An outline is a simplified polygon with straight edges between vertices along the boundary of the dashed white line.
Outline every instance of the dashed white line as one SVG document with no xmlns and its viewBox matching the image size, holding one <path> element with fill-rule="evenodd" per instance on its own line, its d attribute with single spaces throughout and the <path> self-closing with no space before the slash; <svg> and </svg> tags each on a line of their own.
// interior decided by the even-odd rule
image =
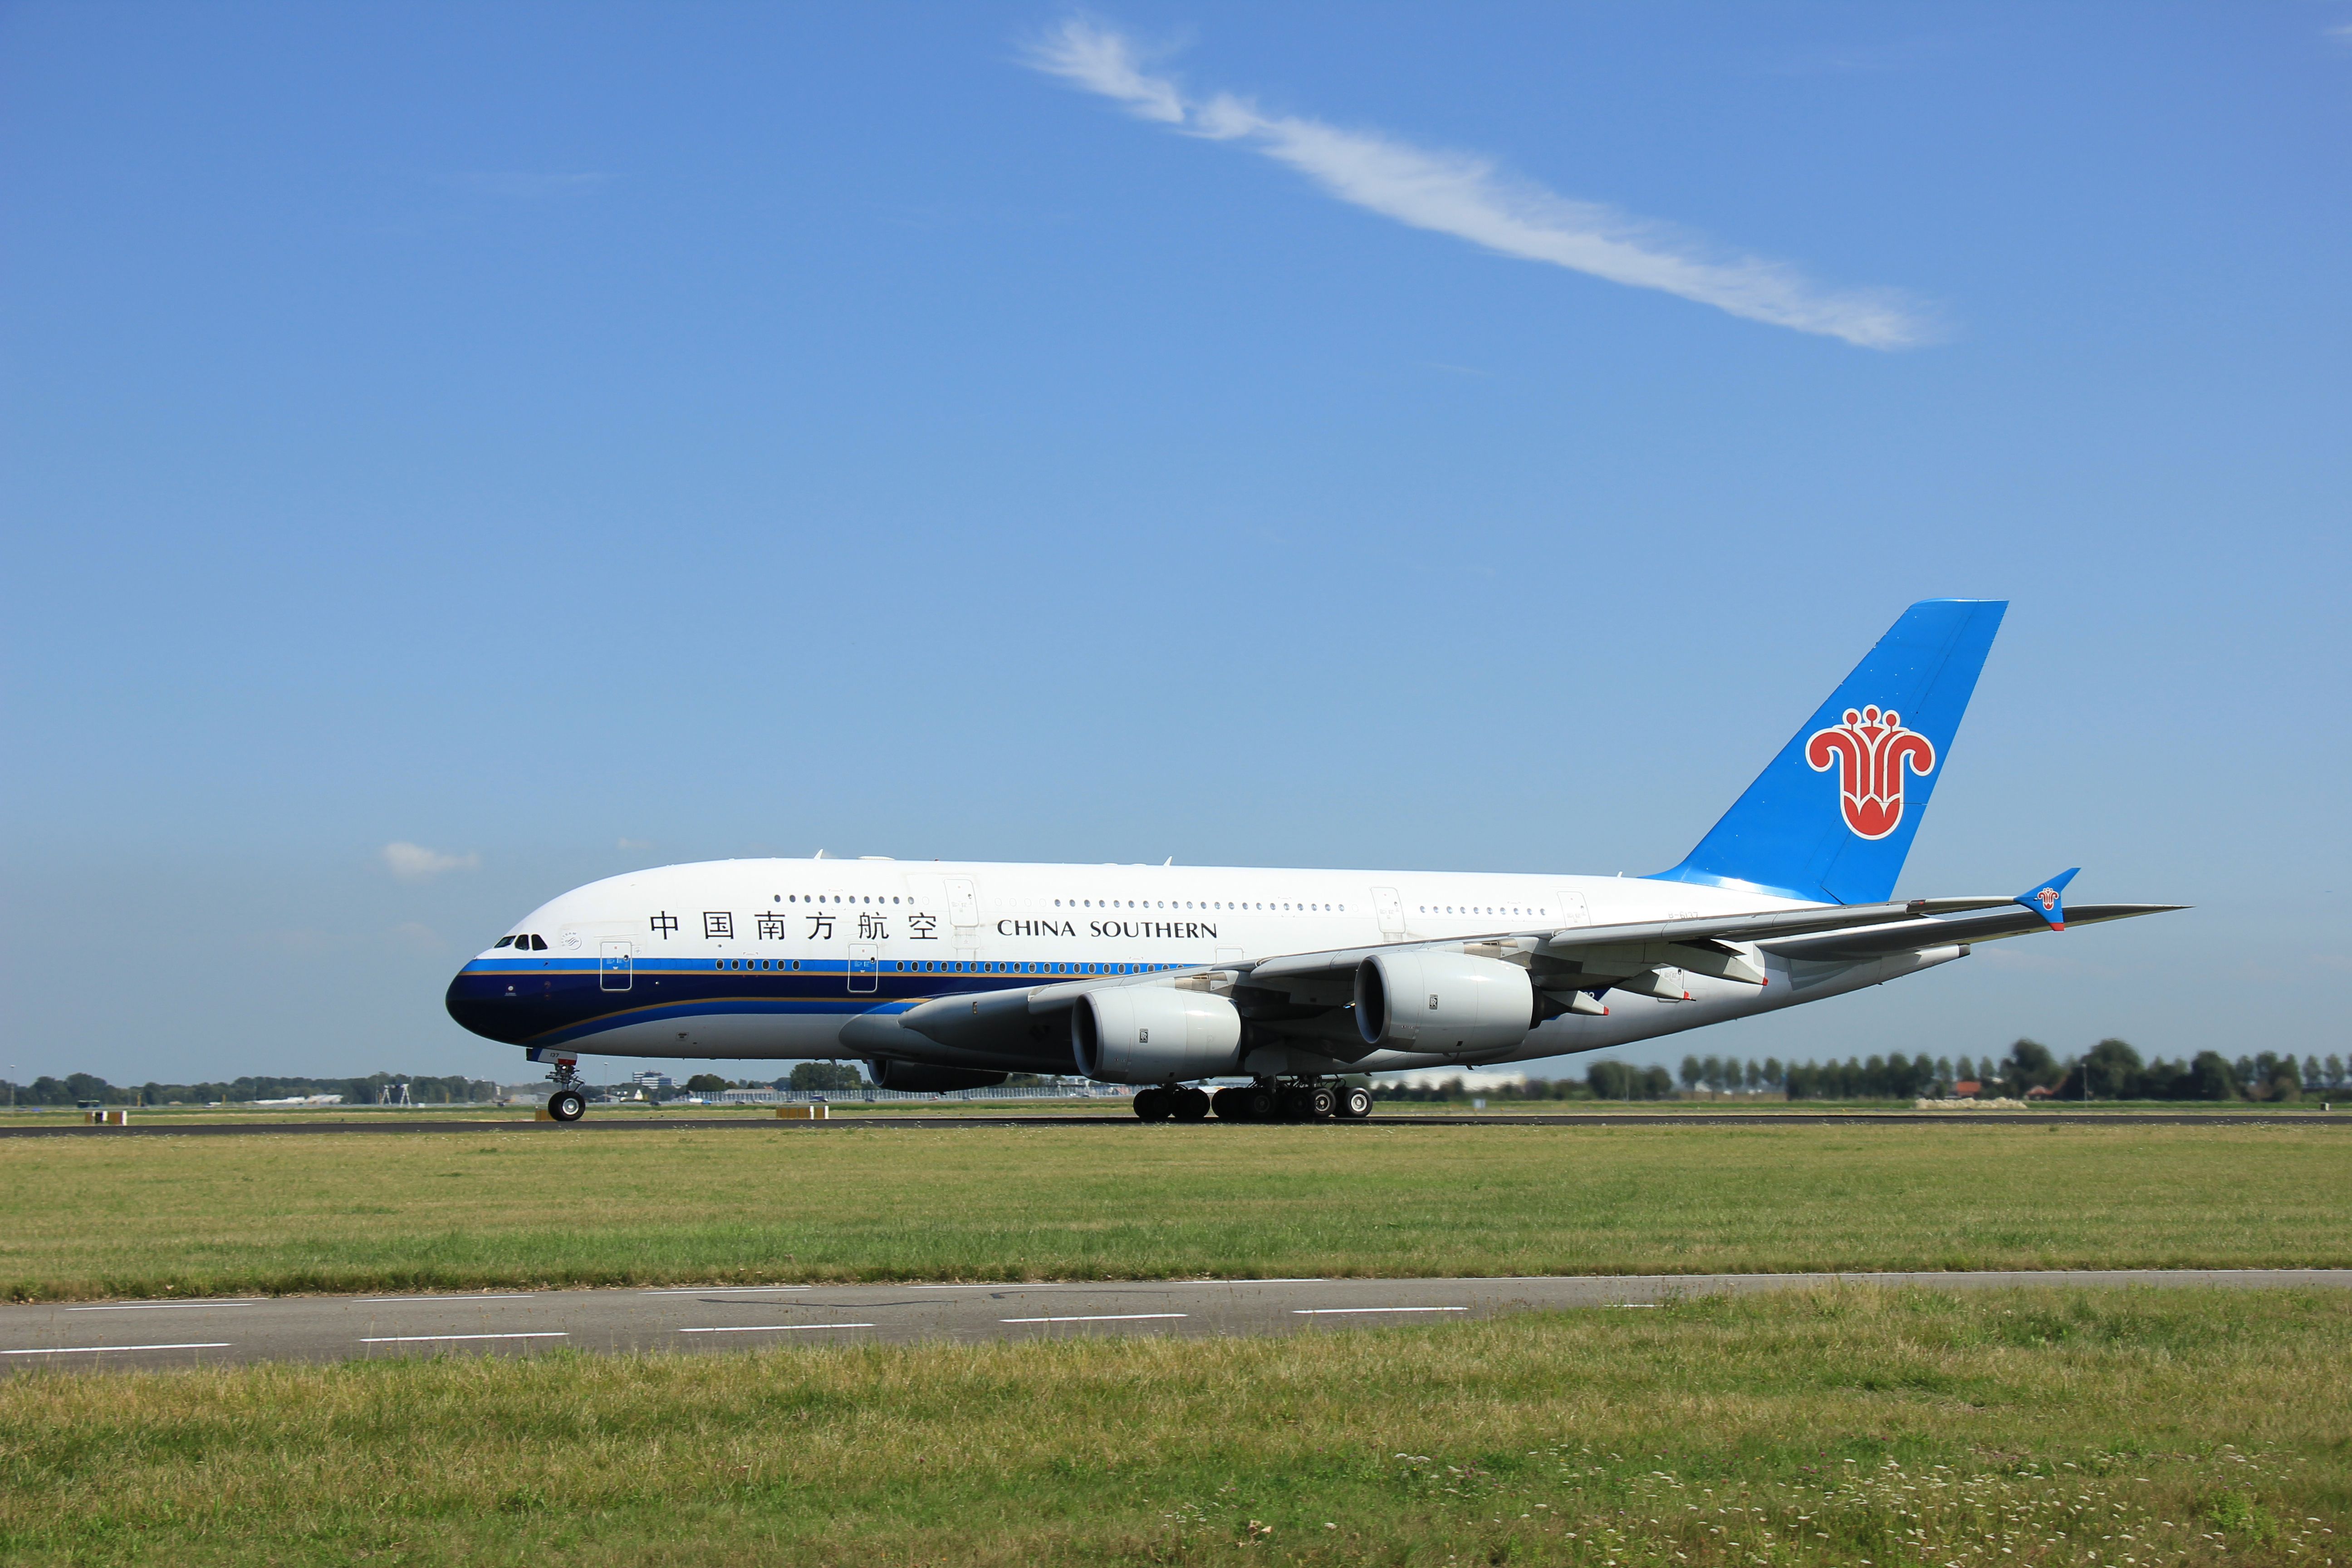
<svg viewBox="0 0 2352 1568">
<path fill-rule="evenodd" d="M 209 1348 L 231 1348 L 229 1342 L 211 1342 L 160 1344 L 80 1346 L 6 1350 L 0 1354 L 17 1356 L 145 1351 L 170 1351 Z"/>
<path fill-rule="evenodd" d="M 877 1326 L 872 1322 L 852 1323 L 814 1323 L 683 1328 L 677 1331 L 682 1333 L 706 1333 L 795 1331 L 827 1330 L 869 1329 Z"/>
<path fill-rule="evenodd" d="M 258 1304 L 255 1300 L 219 1300 L 163 1302 L 113 1304 L 68 1307 L 65 1310 L 75 1312 L 162 1310 L 210 1307 L 228 1307 Z"/>
<path fill-rule="evenodd" d="M 1015 1318 L 999 1319 L 1004 1324 L 1031 1324 L 1182 1319 L 1188 1314 L 1178 1312 L 1141 1313 Z"/>
<path fill-rule="evenodd" d="M 805 1291 L 814 1288 L 806 1286 L 779 1286 L 775 1287 L 720 1287 L 651 1288 L 643 1289 L 638 1293 L 649 1295 L 681 1294 L 762 1293 Z"/>
<path fill-rule="evenodd" d="M 516 1300 L 531 1299 L 538 1293 L 525 1292 L 492 1293 L 453 1295 L 428 1295 L 364 1298 L 356 1299 L 353 1304 L 376 1304 L 487 1300 Z"/>
<path fill-rule="evenodd" d="M 1462 1306 L 1408 1306 L 1404 1307 L 1374 1307 L 1324 1309 L 1293 1309 L 1293 1315 L 1353 1315 L 1395 1313 L 1465 1312 L 1471 1309 Z"/>
<path fill-rule="evenodd" d="M 402 1336 L 362 1337 L 359 1342 L 365 1343 L 417 1342 L 436 1342 L 503 1340 L 569 1337 L 563 1331 L 528 1331 L 522 1332 L 454 1334 L 434 1334 Z"/>
</svg>

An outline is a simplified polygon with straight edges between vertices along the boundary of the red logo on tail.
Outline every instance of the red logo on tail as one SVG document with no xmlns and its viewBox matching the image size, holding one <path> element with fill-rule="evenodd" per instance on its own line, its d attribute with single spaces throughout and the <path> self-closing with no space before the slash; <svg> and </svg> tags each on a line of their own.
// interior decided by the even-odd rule
<svg viewBox="0 0 2352 1568">
<path fill-rule="evenodd" d="M 1885 837 L 1900 825 L 1905 809 L 1905 770 L 1925 777 L 1937 765 L 1934 747 L 1926 736 L 1904 728 L 1897 711 L 1869 706 L 1860 710 L 1847 710 L 1840 725 L 1816 732 L 1807 740 L 1806 760 L 1815 772 L 1825 772 L 1834 764 L 1840 768 L 1841 805 L 1847 826 L 1856 835 L 1870 841 Z"/>
</svg>

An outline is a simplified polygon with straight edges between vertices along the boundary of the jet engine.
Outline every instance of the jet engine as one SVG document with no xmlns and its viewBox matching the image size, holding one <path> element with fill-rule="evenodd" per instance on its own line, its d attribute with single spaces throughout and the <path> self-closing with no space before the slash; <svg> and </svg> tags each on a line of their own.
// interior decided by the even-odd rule
<svg viewBox="0 0 2352 1568">
<path fill-rule="evenodd" d="M 889 1089 L 917 1092 L 938 1092 L 993 1086 L 1006 1081 L 1007 1072 L 932 1066 L 887 1058 L 875 1058 L 869 1067 L 876 1086 Z"/>
<path fill-rule="evenodd" d="M 1071 1010 L 1072 1049 L 1079 1072 L 1095 1079 L 1130 1084 L 1160 1084 L 1237 1072 L 1242 1027 L 1240 1016 L 1230 1000 L 1204 991 L 1148 985 L 1092 991 L 1082 995 Z"/>
<path fill-rule="evenodd" d="M 1445 1054 L 1471 1054 L 1517 1046 L 1538 1019 L 1538 1004 L 1528 972 L 1516 965 L 1492 959 L 1443 952 L 1377 952 L 1361 962 L 1356 973 L 1355 1006 L 1357 1025 L 1366 1044 L 1377 1047 Z"/>
</svg>

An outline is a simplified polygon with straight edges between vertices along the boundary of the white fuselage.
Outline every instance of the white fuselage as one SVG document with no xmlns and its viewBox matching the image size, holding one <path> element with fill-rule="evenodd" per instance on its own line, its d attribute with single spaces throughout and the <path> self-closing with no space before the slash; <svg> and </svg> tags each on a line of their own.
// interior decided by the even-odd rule
<svg viewBox="0 0 2352 1568">
<path fill-rule="evenodd" d="M 656 1058 L 820 1058 L 861 1054 L 852 1020 L 950 996 L 1100 974 L 1240 963 L 1279 955 L 1411 942 L 1809 908 L 1786 898 L 1677 881 L 1528 874 L 1336 871 L 1122 865 L 1048 865 L 815 859 L 734 859 L 667 867 L 605 879 L 555 898 L 516 926 L 523 946 L 501 944 L 469 962 L 451 989 L 451 1012 L 492 1037 L 548 1050 Z M 1690 975 L 1690 1000 L 1669 1002 L 1611 992 L 1607 1016 L 1561 1016 L 1531 1029 L 1517 1047 L 1475 1058 L 1495 1063 L 1597 1049 L 1847 992 L 1948 961 L 1963 950 L 1948 947 L 1853 964 L 1787 963 L 1764 953 L 1765 987 Z M 1292 1061 L 1259 1056 L 1255 1070 L 1310 1072 L 1332 1068 L 1307 1041 L 1285 1043 Z M 1459 1057 L 1385 1051 L 1346 1064 L 1357 1071 L 1450 1064 Z M 488 1028 L 459 1009 L 463 1000 L 507 1021 Z"/>
</svg>

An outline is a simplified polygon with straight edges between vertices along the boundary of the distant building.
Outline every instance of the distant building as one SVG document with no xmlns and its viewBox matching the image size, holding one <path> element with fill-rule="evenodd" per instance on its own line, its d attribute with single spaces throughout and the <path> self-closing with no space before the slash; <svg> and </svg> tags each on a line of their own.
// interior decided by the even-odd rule
<svg viewBox="0 0 2352 1568">
<path fill-rule="evenodd" d="M 1953 1083 L 1951 1090 L 1954 1097 L 1960 1098 L 1969 1098 L 1977 1096 L 1982 1090 L 1982 1084 L 1976 1080 L 1963 1080 Z"/>
</svg>

